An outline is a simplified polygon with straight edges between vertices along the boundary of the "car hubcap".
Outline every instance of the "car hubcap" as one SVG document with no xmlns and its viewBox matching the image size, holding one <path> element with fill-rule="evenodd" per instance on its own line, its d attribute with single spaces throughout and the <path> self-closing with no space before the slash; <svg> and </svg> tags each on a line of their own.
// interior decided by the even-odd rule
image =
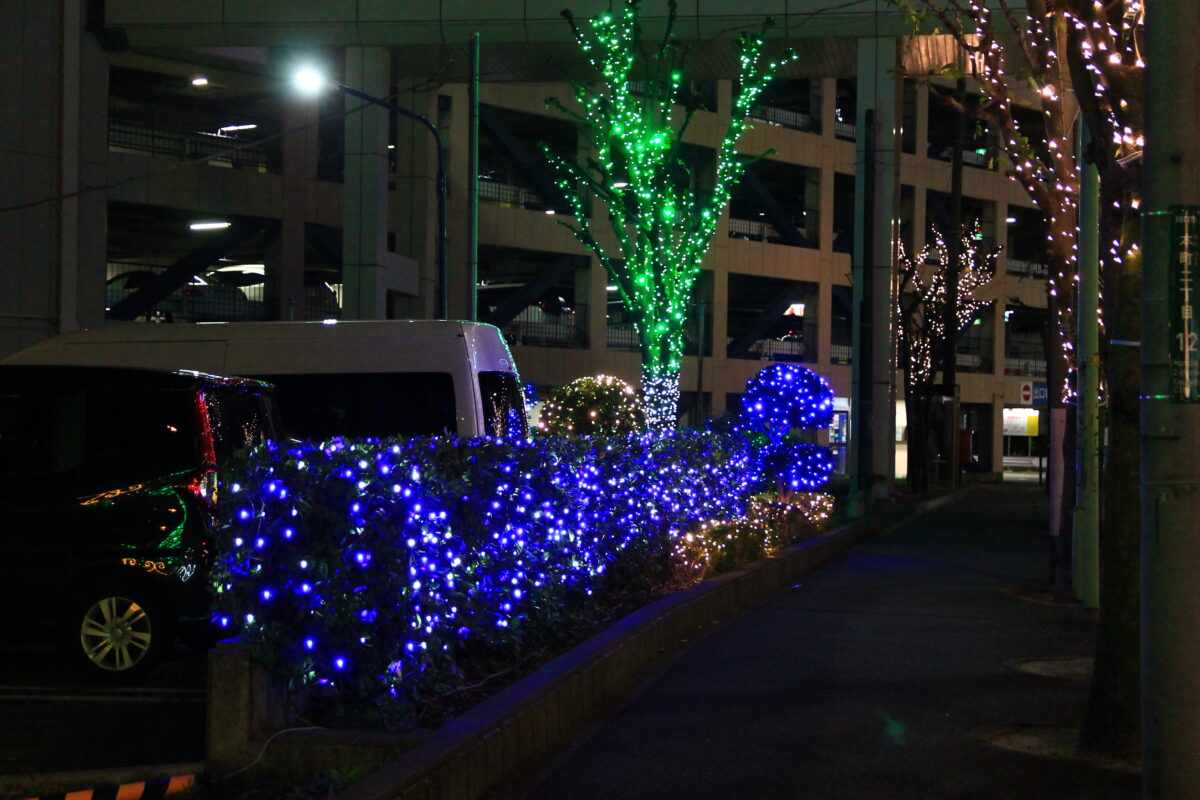
<svg viewBox="0 0 1200 800">
<path fill-rule="evenodd" d="M 148 652 L 151 644 L 151 626 L 149 616 L 137 602 L 124 597 L 107 597 L 95 603 L 85 614 L 81 625 L 80 638 L 85 655 L 96 666 L 107 671 L 120 671 L 129 669 L 141 662 Z"/>
</svg>

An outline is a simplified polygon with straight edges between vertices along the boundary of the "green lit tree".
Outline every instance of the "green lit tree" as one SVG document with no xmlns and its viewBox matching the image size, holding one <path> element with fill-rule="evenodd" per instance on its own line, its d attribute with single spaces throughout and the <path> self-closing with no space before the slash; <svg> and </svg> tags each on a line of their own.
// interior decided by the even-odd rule
<svg viewBox="0 0 1200 800">
<path fill-rule="evenodd" d="M 716 150 L 715 174 L 703 186 L 685 159 L 685 136 L 698 105 L 682 97 L 684 48 L 672 34 L 677 4 L 671 0 L 665 34 L 653 49 L 644 44 L 638 15 L 640 0 L 625 0 L 620 11 L 604 14 L 579 26 L 569 11 L 564 11 L 579 46 L 596 73 L 594 82 L 571 80 L 576 108 L 550 97 L 546 102 L 575 120 L 592 151 L 582 165 L 542 148 L 570 205 L 574 223 L 566 223 L 578 240 L 595 253 L 610 275 L 632 317 L 640 339 L 642 391 L 649 429 L 662 430 L 675 426 L 684 335 L 694 283 L 734 183 L 753 159 L 742 156 L 736 148 L 756 99 L 781 66 L 795 56 L 790 50 L 774 61 L 763 57 L 763 31 L 740 36 L 740 73 L 728 128 Z M 593 229 L 588 196 L 603 204 L 620 256 L 610 252 Z"/>
</svg>

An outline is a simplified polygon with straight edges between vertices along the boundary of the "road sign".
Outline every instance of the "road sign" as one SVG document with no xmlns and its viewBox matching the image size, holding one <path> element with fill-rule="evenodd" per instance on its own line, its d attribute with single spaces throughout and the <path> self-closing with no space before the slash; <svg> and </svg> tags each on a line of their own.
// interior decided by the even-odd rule
<svg viewBox="0 0 1200 800">
<path fill-rule="evenodd" d="M 1020 390 L 1020 399 L 1023 404 L 1031 404 L 1033 399 L 1033 383 L 1030 381 L 1025 381 L 1021 383 Z"/>
<path fill-rule="evenodd" d="M 1032 392 L 1032 401 L 1034 406 L 1041 407 L 1046 407 L 1048 404 L 1048 386 L 1046 381 L 1033 381 Z"/>
<path fill-rule="evenodd" d="M 1200 402 L 1200 328 L 1196 316 L 1197 306 L 1193 299 L 1195 290 L 1193 269 L 1199 249 L 1197 239 L 1200 234 L 1200 206 L 1172 206 L 1170 210 L 1170 247 L 1168 308 L 1170 316 L 1170 377 L 1171 389 L 1175 402 Z"/>
</svg>

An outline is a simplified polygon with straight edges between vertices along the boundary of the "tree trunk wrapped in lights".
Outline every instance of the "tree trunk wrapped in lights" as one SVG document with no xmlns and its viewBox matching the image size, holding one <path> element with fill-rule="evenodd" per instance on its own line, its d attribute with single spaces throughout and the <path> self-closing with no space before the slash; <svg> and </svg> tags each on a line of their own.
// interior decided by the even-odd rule
<svg viewBox="0 0 1200 800">
<path fill-rule="evenodd" d="M 577 107 L 570 107 L 553 97 L 546 102 L 574 119 L 593 151 L 583 165 L 543 150 L 569 203 L 574 224 L 566 223 L 578 240 L 595 253 L 615 283 L 638 332 L 642 361 L 642 390 L 649 429 L 672 429 L 676 421 L 683 342 L 694 284 L 733 185 L 750 161 L 735 149 L 758 96 L 782 65 L 795 56 L 789 51 L 775 60 L 765 59 L 763 33 L 743 33 L 740 38 L 740 72 L 729 125 L 717 150 L 715 173 L 709 185 L 701 186 L 685 158 L 685 136 L 698 104 L 682 97 L 684 49 L 672 35 L 677 5 L 672 1 L 665 33 L 653 51 L 644 49 L 638 15 L 640 0 L 625 0 L 620 11 L 604 14 L 581 25 L 565 10 L 580 48 L 597 74 L 594 84 L 571 80 Z M 593 231 L 587 197 L 603 202 L 620 256 L 612 255 Z"/>
<path fill-rule="evenodd" d="M 931 230 L 933 242 L 927 245 L 914 257 L 907 254 L 901 244 L 898 262 L 896 309 L 900 361 L 904 374 L 904 389 L 909 431 L 908 458 L 908 484 L 912 491 L 925 491 L 928 487 L 931 462 L 930 441 L 930 418 L 937 356 L 945 351 L 944 344 L 948 338 L 952 339 L 973 320 L 975 312 L 985 304 L 978 294 L 994 277 L 997 248 L 984 248 L 981 238 L 979 221 L 962 231 L 959 251 L 956 315 L 957 330 L 946 331 L 947 280 L 950 254 L 944 236 L 935 228 Z"/>
<path fill-rule="evenodd" d="M 1013 174 L 1050 220 L 1051 306 L 1064 310 L 1059 322 L 1070 322 L 1074 284 L 1075 166 L 1062 156 L 1069 152 L 1073 113 L 1059 102 L 1068 79 L 1093 139 L 1085 157 L 1099 169 L 1102 247 L 1101 366 L 1110 393 L 1100 541 L 1100 621 L 1096 661 L 1087 716 L 1079 742 L 1083 750 L 1121 757 L 1135 756 L 1139 748 L 1139 497 L 1122 489 L 1138 482 L 1138 386 L 1140 364 L 1136 348 L 1111 348 L 1110 340 L 1140 340 L 1139 164 L 1144 143 L 1144 0 L 1028 0 L 1019 13 L 1008 0 L 994 0 L 1013 35 L 997 39 L 989 10 L 976 0 L 920 0 L 975 59 L 992 116 L 1003 132 L 1002 146 L 1016 168 Z M 1033 149 L 1013 117 L 1006 82 L 1031 83 L 1039 91 L 1052 163 L 1030 157 Z M 1057 375 L 1068 376 L 1070 366 L 1056 359 Z M 1068 357 L 1069 338 L 1052 355 Z M 1070 395 L 1071 385 L 1056 381 L 1061 394 Z M 1060 324 L 1051 332 L 1060 335 L 1072 326 Z"/>
</svg>

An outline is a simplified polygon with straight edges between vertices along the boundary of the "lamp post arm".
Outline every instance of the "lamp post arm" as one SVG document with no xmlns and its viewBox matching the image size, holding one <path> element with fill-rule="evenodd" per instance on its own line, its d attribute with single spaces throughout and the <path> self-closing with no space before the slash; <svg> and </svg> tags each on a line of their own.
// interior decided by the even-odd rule
<svg viewBox="0 0 1200 800">
<path fill-rule="evenodd" d="M 447 227 L 447 182 L 445 166 L 445 150 L 442 138 L 437 128 L 427 117 L 396 105 L 384 99 L 373 96 L 339 82 L 338 87 L 343 93 L 416 121 L 424 126 L 434 137 L 437 154 L 438 226 L 438 249 L 437 256 L 438 278 L 438 293 L 435 317 L 441 319 L 448 319 Z"/>
</svg>

